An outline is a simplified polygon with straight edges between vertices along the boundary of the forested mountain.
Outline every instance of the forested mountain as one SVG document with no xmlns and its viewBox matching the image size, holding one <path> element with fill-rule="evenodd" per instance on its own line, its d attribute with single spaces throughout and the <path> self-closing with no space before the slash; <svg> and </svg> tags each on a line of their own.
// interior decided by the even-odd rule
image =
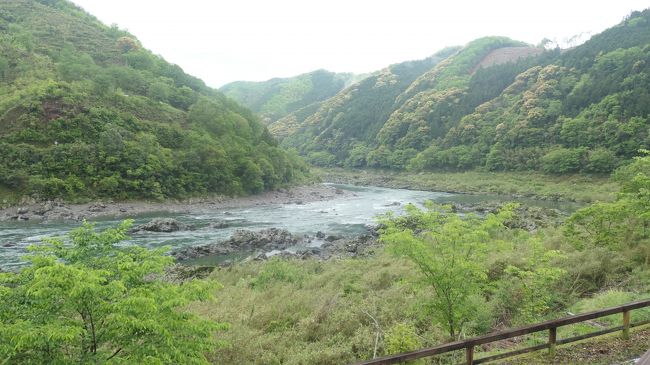
<svg viewBox="0 0 650 365">
<path fill-rule="evenodd" d="M 302 175 L 306 168 L 299 159 L 284 152 L 253 113 L 183 71 L 180 67 L 169 63 L 144 48 L 134 36 L 115 27 L 108 27 L 70 2 L 63 0 L 5 0 L 0 3 L 0 190 L 3 194 L 30 195 L 41 198 L 66 197 L 164 198 L 206 193 L 244 194 L 258 192 L 288 183 Z"/>
<path fill-rule="evenodd" d="M 308 105 L 330 98 L 347 86 L 362 79 L 368 75 L 357 75 L 350 73 L 335 73 L 324 70 L 319 70 L 288 78 L 276 78 L 261 82 L 253 82 L 239 81 L 230 83 L 221 87 L 220 91 L 260 115 L 264 123 L 269 124 L 285 116 L 290 113 Z"/>
<path fill-rule="evenodd" d="M 583 45 L 564 52 L 536 48 L 505 38 L 491 37 L 475 40 L 449 56 L 394 93 L 382 100 L 381 113 L 377 113 L 372 92 L 359 88 L 351 88 L 322 103 L 318 109 L 299 111 L 284 118 L 270 128 L 288 146 L 295 147 L 314 164 L 327 166 L 370 167 L 459 170 L 477 168 L 491 170 L 541 170 L 552 173 L 583 172 L 606 173 L 650 144 L 648 117 L 650 107 L 650 10 L 633 13 L 618 25 L 594 37 Z"/>
<path fill-rule="evenodd" d="M 349 145 L 356 140 L 372 140 L 392 111 L 395 99 L 401 93 L 417 78 L 454 52 L 458 50 L 457 48 L 447 48 L 424 60 L 406 62 L 390 66 L 347 88 L 329 100 L 299 110 L 269 126 L 272 133 L 280 138 L 286 137 L 285 144 L 299 147 L 304 152 L 313 152 L 310 157 L 315 164 L 327 165 L 335 162 L 335 156 L 319 149 L 324 146 L 345 144 Z M 342 161 L 346 156 L 347 148 L 336 147 L 334 151 Z"/>
</svg>

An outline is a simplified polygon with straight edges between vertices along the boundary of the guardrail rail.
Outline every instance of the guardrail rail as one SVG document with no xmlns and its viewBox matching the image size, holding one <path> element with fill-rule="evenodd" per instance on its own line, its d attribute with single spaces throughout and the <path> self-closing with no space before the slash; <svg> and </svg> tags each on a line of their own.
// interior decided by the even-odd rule
<svg viewBox="0 0 650 365">
<path fill-rule="evenodd" d="M 442 354 L 453 351 L 465 349 L 467 365 L 481 364 L 548 348 L 551 355 L 555 353 L 556 346 L 619 331 L 624 339 L 629 339 L 630 328 L 650 324 L 650 320 L 647 320 L 631 323 L 631 311 L 642 308 L 650 307 L 650 298 L 626 304 L 586 313 L 574 315 L 518 328 L 500 331 L 480 336 L 405 353 L 390 355 L 356 363 L 356 365 L 381 365 L 394 364 Z M 475 346 L 481 345 L 534 333 L 548 330 L 548 341 L 542 344 L 495 355 L 474 359 L 474 350 Z M 622 325 L 564 339 L 557 339 L 557 328 L 611 315 L 622 313 Z"/>
</svg>

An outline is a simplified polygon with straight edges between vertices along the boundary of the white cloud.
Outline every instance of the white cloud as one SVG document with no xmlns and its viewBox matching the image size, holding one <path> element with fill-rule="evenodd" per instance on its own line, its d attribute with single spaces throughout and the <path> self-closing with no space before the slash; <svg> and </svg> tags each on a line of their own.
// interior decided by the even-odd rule
<svg viewBox="0 0 650 365">
<path fill-rule="evenodd" d="M 321 68 L 342 72 L 370 72 L 396 62 L 425 57 L 446 46 L 462 44 L 479 37 L 490 35 L 502 35 L 535 44 L 544 38 L 562 40 L 584 32 L 596 33 L 614 25 L 633 10 L 641 10 L 649 5 L 644 0 L 624 0 L 604 2 L 547 0 L 543 2 L 515 1 L 476 1 L 460 0 L 440 2 L 429 0 L 374 1 L 334 0 L 323 1 L 295 0 L 242 0 L 220 1 L 198 0 L 173 1 L 167 0 L 72 0 L 107 24 L 115 23 L 137 36 L 145 46 L 215 87 L 234 80 L 264 80 L 273 77 L 289 76 Z"/>
</svg>

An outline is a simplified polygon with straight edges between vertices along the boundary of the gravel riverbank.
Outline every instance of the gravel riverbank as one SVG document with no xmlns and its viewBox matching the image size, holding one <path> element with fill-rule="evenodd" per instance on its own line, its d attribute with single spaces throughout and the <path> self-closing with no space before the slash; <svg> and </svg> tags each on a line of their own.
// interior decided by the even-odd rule
<svg viewBox="0 0 650 365">
<path fill-rule="evenodd" d="M 87 219 L 106 217 L 122 217 L 126 218 L 141 214 L 162 212 L 171 213 L 177 213 L 194 212 L 212 209 L 230 208 L 277 204 L 304 204 L 309 202 L 330 200 L 336 197 L 354 196 L 353 192 L 342 190 L 332 186 L 321 184 L 314 184 L 267 192 L 257 195 L 242 197 L 217 197 L 194 199 L 183 201 L 150 202 L 142 201 L 119 202 L 99 201 L 82 204 L 69 204 L 58 201 L 54 201 L 26 204 L 0 210 L 0 221 L 80 221 Z"/>
</svg>

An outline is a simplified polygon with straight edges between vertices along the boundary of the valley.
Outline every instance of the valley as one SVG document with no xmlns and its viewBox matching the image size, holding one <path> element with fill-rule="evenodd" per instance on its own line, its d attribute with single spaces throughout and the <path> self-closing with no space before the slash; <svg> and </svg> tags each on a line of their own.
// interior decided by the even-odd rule
<svg viewBox="0 0 650 365">
<path fill-rule="evenodd" d="M 362 72 L 334 72 L 323 69 L 260 81 L 233 81 L 215 89 L 154 52 L 129 31 L 103 22 L 69 0 L 6 0 L 0 3 L 0 364 L 346 364 L 414 350 L 649 298 L 650 290 L 650 9 L 632 10 L 622 21 L 565 50 L 545 38 L 536 45 L 505 36 L 485 36 L 436 50 L 423 40 L 418 43 L 428 53 Z M 504 363 L 608 363 L 633 360 L 649 347 L 648 324 L 634 330 L 631 341 L 607 336 L 543 354 L 539 352 Z M 184 40 L 206 58 L 225 47 L 263 34 L 238 27 L 250 18 L 234 16 L 227 37 L 208 37 L 208 27 Z M 535 333 L 501 343 L 471 347 L 477 358 L 546 343 L 557 334 Z M 618 315 L 561 328 L 560 339 L 621 325 Z M 258 51 L 256 68 L 270 67 L 281 54 L 274 46 L 302 33 L 296 28 Z M 464 361 L 466 353 L 453 352 L 413 362 L 419 364 L 452 364 Z M 170 41 L 192 24 L 180 22 L 163 35 Z M 649 308 L 635 310 L 633 321 L 650 321 Z M 287 53 L 296 59 L 307 45 L 304 40 Z M 225 78 L 228 71 L 210 65 L 209 73 Z M 367 19 L 378 8 L 368 8 L 354 20 Z M 282 22 L 291 23 L 295 7 L 282 15 Z M 139 13 L 136 4 L 124 12 Z M 209 26 L 221 25 L 216 15 Z"/>
</svg>

